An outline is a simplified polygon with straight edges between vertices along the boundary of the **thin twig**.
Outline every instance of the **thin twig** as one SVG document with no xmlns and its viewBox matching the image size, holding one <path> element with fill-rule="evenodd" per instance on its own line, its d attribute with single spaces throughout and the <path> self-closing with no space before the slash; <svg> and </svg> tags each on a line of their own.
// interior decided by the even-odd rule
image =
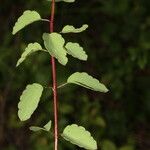
<svg viewBox="0 0 150 150">
<path fill-rule="evenodd" d="M 41 21 L 50 22 L 48 19 L 41 19 Z"/>
<path fill-rule="evenodd" d="M 62 84 L 57 87 L 58 89 L 63 87 L 67 85 L 69 83 L 65 83 L 63 84 Z"/>
</svg>

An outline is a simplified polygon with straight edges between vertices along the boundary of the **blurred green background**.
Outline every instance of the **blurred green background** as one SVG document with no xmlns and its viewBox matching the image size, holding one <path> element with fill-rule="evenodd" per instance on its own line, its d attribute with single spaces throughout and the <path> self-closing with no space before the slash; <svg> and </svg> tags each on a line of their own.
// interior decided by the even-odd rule
<svg viewBox="0 0 150 150">
<path fill-rule="evenodd" d="M 66 124 L 75 123 L 83 126 L 91 132 L 94 137 L 98 142 L 99 150 L 150 150 L 150 119 L 150 91 L 150 13 L 150 0 L 92 0 L 88 1 L 82 0 L 76 0 L 76 2 L 71 4 L 61 3 L 57 3 L 56 10 L 55 27 L 55 31 L 60 31 L 64 25 L 70 24 L 79 27 L 85 23 L 89 24 L 89 29 L 85 32 L 78 34 L 65 35 L 64 37 L 68 40 L 79 42 L 87 52 L 89 58 L 87 62 L 82 62 L 69 57 L 69 62 L 65 68 L 57 63 L 57 69 L 58 83 L 60 84 L 66 81 L 67 77 L 76 71 L 85 71 L 103 82 L 110 89 L 109 93 L 105 94 L 95 92 L 71 85 L 59 90 L 59 129 L 61 133 Z M 53 150 L 53 138 L 46 133 L 39 132 L 34 134 L 29 130 L 29 126 L 34 125 L 43 125 L 53 118 L 52 96 L 50 91 L 46 90 L 41 100 L 40 105 L 30 120 L 22 123 L 19 120 L 17 116 L 17 104 L 22 91 L 26 85 L 34 82 L 38 82 L 44 85 L 51 84 L 51 73 L 50 60 L 49 56 L 42 53 L 33 54 L 22 64 L 17 68 L 15 68 L 16 63 L 25 47 L 28 43 L 36 41 L 42 44 L 42 32 L 48 32 L 49 28 L 48 24 L 39 22 L 31 25 L 20 32 L 15 36 L 11 35 L 12 28 L 17 19 L 26 9 L 37 10 L 43 18 L 49 18 L 50 12 L 50 3 L 45 0 L 17 0 L 13 1 L 7 0 L 1 0 L 0 3 L 0 79 L 0 150 Z M 81 149 L 63 140 L 60 137 L 59 150 Z"/>
</svg>

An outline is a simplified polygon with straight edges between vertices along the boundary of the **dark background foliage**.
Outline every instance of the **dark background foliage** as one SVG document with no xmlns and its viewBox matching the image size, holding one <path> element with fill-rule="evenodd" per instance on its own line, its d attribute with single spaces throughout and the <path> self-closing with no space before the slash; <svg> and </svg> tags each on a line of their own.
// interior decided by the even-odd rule
<svg viewBox="0 0 150 150">
<path fill-rule="evenodd" d="M 97 93 L 75 86 L 69 86 L 59 91 L 59 126 L 61 132 L 66 125 L 70 123 L 76 123 L 86 127 L 98 141 L 99 149 L 106 150 L 115 150 L 115 144 L 118 149 L 123 146 L 127 146 L 123 150 L 150 150 L 150 123 L 148 119 L 150 116 L 150 61 L 150 0 L 92 0 L 88 1 L 82 0 L 76 0 L 74 4 L 57 3 L 55 25 L 55 31 L 60 31 L 64 25 L 71 24 L 79 27 L 85 23 L 89 24 L 89 30 L 79 34 L 65 35 L 66 40 L 78 41 L 84 47 L 89 56 L 88 62 L 83 62 L 69 58 L 69 62 L 65 68 L 57 63 L 57 68 L 58 84 L 63 83 L 72 72 L 79 71 L 85 71 L 94 76 L 106 84 L 110 90 L 108 94 Z M 27 128 L 32 125 L 44 125 L 48 120 L 53 118 L 52 99 L 51 93 L 46 89 L 45 94 L 40 102 L 40 106 L 29 121 L 21 123 L 17 116 L 17 104 L 22 91 L 28 83 L 38 82 L 46 86 L 51 83 L 51 74 L 50 59 L 47 55 L 40 53 L 34 54 L 29 58 L 19 67 L 15 68 L 16 63 L 27 44 L 36 41 L 42 43 L 42 33 L 48 31 L 49 28 L 47 23 L 36 23 L 23 30 L 13 37 L 11 33 L 13 25 L 22 12 L 27 9 L 36 10 L 45 18 L 49 18 L 50 10 L 50 3 L 45 0 L 17 0 L 13 1 L 7 0 L 1 0 L 0 3 L 0 68 L 0 150 L 48 150 L 53 148 L 53 140 L 51 136 L 45 133 L 33 133 Z M 60 150 L 66 149 L 80 149 L 60 139 Z"/>
</svg>

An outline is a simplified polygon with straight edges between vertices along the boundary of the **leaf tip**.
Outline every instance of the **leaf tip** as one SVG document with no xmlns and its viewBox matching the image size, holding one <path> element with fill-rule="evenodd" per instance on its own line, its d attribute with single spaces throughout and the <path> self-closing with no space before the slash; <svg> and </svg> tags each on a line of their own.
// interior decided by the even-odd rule
<svg viewBox="0 0 150 150">
<path fill-rule="evenodd" d="M 109 92 L 109 90 L 105 85 L 104 92 L 105 93 Z"/>
<path fill-rule="evenodd" d="M 16 69 L 19 65 L 17 61 L 16 67 Z"/>
</svg>

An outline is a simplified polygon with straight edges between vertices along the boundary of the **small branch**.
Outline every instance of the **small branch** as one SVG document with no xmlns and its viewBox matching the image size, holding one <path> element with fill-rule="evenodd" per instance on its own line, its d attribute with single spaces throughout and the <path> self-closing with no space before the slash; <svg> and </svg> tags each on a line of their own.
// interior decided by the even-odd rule
<svg viewBox="0 0 150 150">
<path fill-rule="evenodd" d="M 41 19 L 41 21 L 50 22 L 48 19 Z"/>
<path fill-rule="evenodd" d="M 57 87 L 58 89 L 63 87 L 67 85 L 69 83 L 65 83 L 63 84 L 62 84 Z"/>
</svg>

